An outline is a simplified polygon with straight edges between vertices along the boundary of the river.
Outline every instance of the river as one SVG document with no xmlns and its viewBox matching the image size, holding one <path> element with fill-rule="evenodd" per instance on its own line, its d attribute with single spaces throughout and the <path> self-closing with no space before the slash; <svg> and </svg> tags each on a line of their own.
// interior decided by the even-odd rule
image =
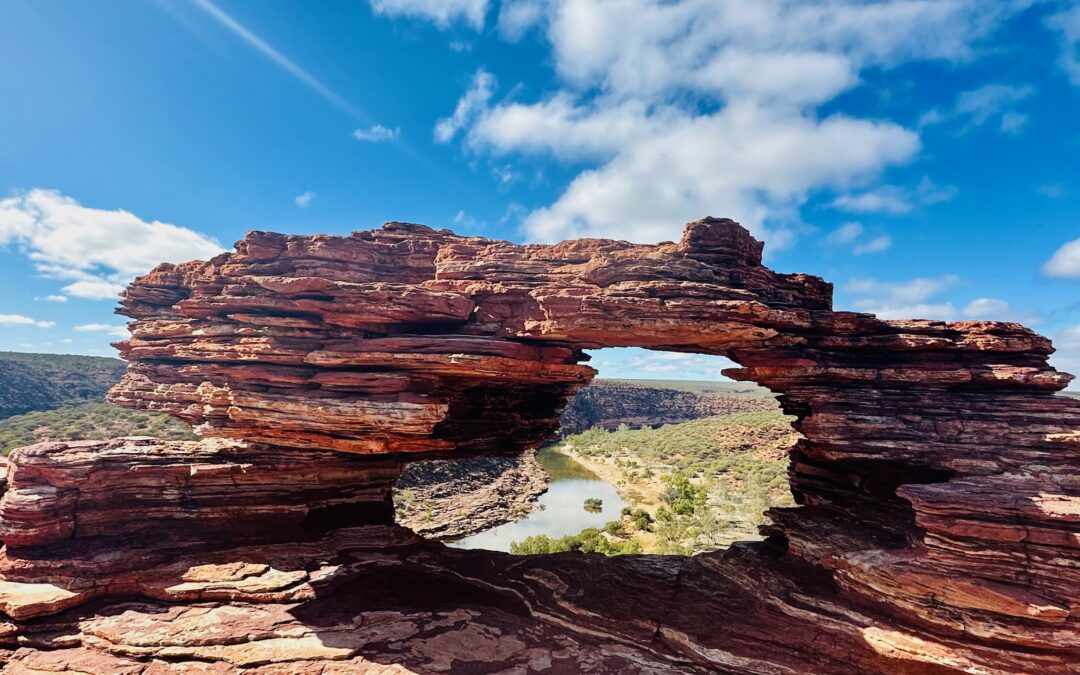
<svg viewBox="0 0 1080 675">
<path fill-rule="evenodd" d="M 511 543 L 537 534 L 556 538 L 579 533 L 582 529 L 601 526 L 620 517 L 621 510 L 626 504 L 614 487 L 571 458 L 557 451 L 553 445 L 537 451 L 537 460 L 550 476 L 549 490 L 539 497 L 532 512 L 522 520 L 501 525 L 451 543 L 454 548 L 481 549 L 509 552 Z M 582 507 L 586 498 L 601 498 L 602 510 L 592 514 Z"/>
</svg>

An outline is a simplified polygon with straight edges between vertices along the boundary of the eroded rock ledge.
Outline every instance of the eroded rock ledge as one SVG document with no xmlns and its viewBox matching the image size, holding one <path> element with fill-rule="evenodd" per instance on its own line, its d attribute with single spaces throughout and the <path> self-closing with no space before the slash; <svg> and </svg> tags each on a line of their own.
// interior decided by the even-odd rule
<svg viewBox="0 0 1080 675">
<path fill-rule="evenodd" d="M 776 274 L 761 265 L 761 244 L 731 220 L 691 222 L 681 242 L 644 246 L 600 239 L 525 247 L 396 223 L 348 237 L 251 234 L 231 253 L 206 262 L 162 266 L 129 287 L 121 311 L 134 319 L 132 340 L 119 345 L 131 367 L 110 398 L 120 405 L 168 412 L 221 439 L 183 447 L 126 441 L 98 447 L 54 443 L 15 451 L 1 510 L 0 644 L 9 649 L 8 672 L 170 672 L 401 672 L 415 672 L 1070 673 L 1080 660 L 1080 401 L 1053 395 L 1072 378 L 1047 366 L 1051 342 L 1016 323 L 881 321 L 870 315 L 831 311 L 831 286 L 814 276 Z M 403 459 L 522 452 L 552 435 L 567 397 L 593 376 L 581 350 L 600 346 L 632 346 L 725 355 L 742 365 L 728 374 L 771 388 L 804 437 L 792 452 L 791 480 L 798 507 L 773 511 L 767 541 L 693 559 L 564 555 L 524 559 L 477 551 L 453 551 L 383 524 L 386 492 Z"/>
</svg>

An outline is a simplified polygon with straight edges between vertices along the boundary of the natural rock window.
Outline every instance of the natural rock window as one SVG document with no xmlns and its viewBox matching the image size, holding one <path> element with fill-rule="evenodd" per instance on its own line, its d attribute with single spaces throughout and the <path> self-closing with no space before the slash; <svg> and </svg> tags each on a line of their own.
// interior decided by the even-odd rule
<svg viewBox="0 0 1080 675">
<path fill-rule="evenodd" d="M 1079 661 L 1080 401 L 1054 395 L 1072 379 L 1047 365 L 1051 342 L 1016 323 L 893 321 L 831 309 L 831 285 L 814 276 L 775 273 L 760 264 L 762 245 L 731 220 L 706 219 L 689 224 L 681 242 L 646 246 L 601 239 L 523 246 L 397 223 L 347 237 L 250 234 L 230 253 L 205 262 L 161 266 L 129 287 L 121 311 L 135 320 L 122 352 L 131 365 L 110 399 L 123 406 L 165 412 L 195 424 L 210 440 L 196 443 L 80 442 L 44 444 L 16 450 L 0 509 L 0 654 L 27 672 L 78 662 L 85 672 L 159 672 L 210 662 L 220 673 L 262 668 L 323 670 L 393 664 L 431 673 L 456 660 L 492 670 L 539 668 L 597 672 L 1066 673 Z M 770 388 L 802 435 L 791 452 L 790 482 L 796 506 L 773 510 L 767 540 L 691 557 L 554 555 L 523 558 L 445 548 L 392 525 L 391 489 L 408 457 L 449 458 L 508 453 L 536 447 L 555 434 L 566 401 L 594 376 L 583 350 L 626 346 L 721 355 L 740 364 L 731 376 Z"/>
</svg>

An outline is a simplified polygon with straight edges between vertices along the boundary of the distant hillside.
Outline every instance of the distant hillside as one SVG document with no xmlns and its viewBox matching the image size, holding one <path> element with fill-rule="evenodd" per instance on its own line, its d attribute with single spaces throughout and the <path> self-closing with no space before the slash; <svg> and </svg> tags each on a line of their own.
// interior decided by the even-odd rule
<svg viewBox="0 0 1080 675">
<path fill-rule="evenodd" d="M 100 440 L 125 436 L 149 436 L 169 440 L 193 440 L 197 438 L 186 423 L 163 414 L 149 413 L 124 409 L 104 402 L 87 402 L 78 404 L 67 405 L 53 410 L 32 412 L 0 420 L 0 455 L 6 455 L 15 448 L 50 440 Z"/>
<path fill-rule="evenodd" d="M 677 423 L 701 418 L 734 413 L 778 410 L 777 401 L 768 390 L 755 385 L 730 382 L 697 382 L 658 380 L 595 380 L 592 384 L 580 390 L 566 407 L 561 419 L 561 431 L 562 435 L 579 433 L 594 427 L 613 429 L 624 423 L 634 427 Z"/>
<path fill-rule="evenodd" d="M 615 379 L 599 378 L 594 380 L 594 384 L 621 384 L 640 387 L 666 389 L 705 394 L 713 394 L 747 396 L 773 399 L 773 393 L 766 388 L 749 382 L 719 381 L 666 380 L 658 379 Z"/>
<path fill-rule="evenodd" d="M 101 401 L 109 388 L 120 379 L 125 369 L 125 363 L 119 359 L 70 355 L 32 354 L 0 352 L 0 419 L 33 411 L 53 409 L 69 403 L 93 400 Z"/>
</svg>

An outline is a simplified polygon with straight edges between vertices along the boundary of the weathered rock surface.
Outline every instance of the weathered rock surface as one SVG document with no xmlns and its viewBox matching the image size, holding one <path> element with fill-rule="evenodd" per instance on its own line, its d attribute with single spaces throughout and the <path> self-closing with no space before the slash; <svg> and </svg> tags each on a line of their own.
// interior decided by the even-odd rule
<svg viewBox="0 0 1080 675">
<path fill-rule="evenodd" d="M 732 221 L 708 219 L 690 224 L 680 243 L 645 246 L 599 239 L 522 247 L 399 223 L 346 237 L 251 234 L 231 253 L 205 263 L 162 266 L 129 287 L 122 311 L 136 320 L 121 350 L 132 365 L 111 399 L 124 406 L 164 411 L 199 425 L 206 435 L 235 439 L 301 463 L 364 455 L 429 457 L 516 452 L 535 447 L 554 432 L 567 397 L 593 376 L 581 350 L 601 346 L 631 346 L 724 355 L 742 365 L 728 374 L 772 389 L 804 437 L 792 452 L 791 480 L 798 507 L 773 510 L 768 541 L 689 559 L 568 555 L 523 559 L 416 543 L 390 529 L 340 528 L 376 514 L 335 502 L 321 520 L 326 531 L 296 523 L 297 510 L 284 509 L 281 530 L 233 528 L 212 513 L 221 490 L 172 503 L 111 501 L 93 478 L 73 479 L 62 467 L 110 476 L 108 452 L 86 462 L 68 448 L 16 452 L 0 514 L 7 542 L 0 567 L 6 585 L 0 641 L 12 649 L 9 673 L 75 669 L 162 673 L 180 667 L 216 672 L 330 672 L 398 664 L 418 672 L 547 672 L 932 673 L 1071 673 L 1080 659 L 1080 401 L 1055 395 L 1072 378 L 1049 367 L 1050 341 L 1015 323 L 882 321 L 868 315 L 831 311 L 831 286 L 814 276 L 776 274 L 761 265 L 761 244 Z M 216 523 L 171 552 L 172 564 L 145 558 L 157 545 L 152 530 L 134 526 L 143 507 L 156 524 Z M 191 461 L 166 455 L 147 475 L 164 495 L 196 488 L 168 472 Z M 324 504 L 295 481 L 273 496 L 259 478 L 254 503 Z M 103 526 L 90 512 L 110 509 L 123 535 L 91 549 Z M 386 477 L 356 475 L 359 505 L 370 505 Z M 88 481 L 73 499 L 62 480 Z"/>
</svg>

